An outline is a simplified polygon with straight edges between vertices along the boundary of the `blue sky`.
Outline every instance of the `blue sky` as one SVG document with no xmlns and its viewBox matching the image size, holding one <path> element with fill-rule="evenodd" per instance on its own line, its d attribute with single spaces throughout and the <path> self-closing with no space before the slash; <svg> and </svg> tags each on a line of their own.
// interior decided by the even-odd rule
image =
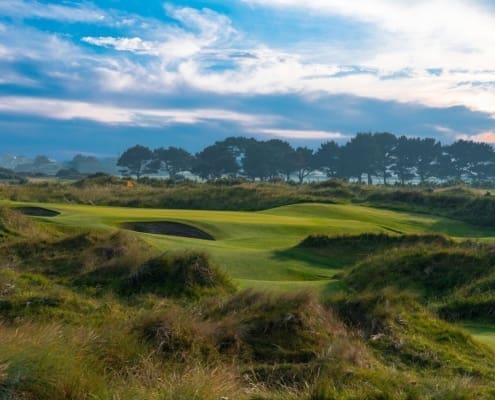
<svg viewBox="0 0 495 400">
<path fill-rule="evenodd" d="M 80 152 L 111 157 L 137 142 L 154 147 L 176 145 L 195 151 L 226 136 L 245 135 L 261 139 L 284 138 L 295 144 L 314 147 L 327 140 L 345 141 L 349 136 L 362 131 L 385 131 L 412 136 L 431 136 L 448 143 L 461 138 L 495 143 L 495 8 L 493 0 L 355 0 L 211 0 L 207 1 L 107 0 L 80 1 L 0 0 L 0 153 L 35 155 L 43 153 L 63 160 Z"/>
</svg>

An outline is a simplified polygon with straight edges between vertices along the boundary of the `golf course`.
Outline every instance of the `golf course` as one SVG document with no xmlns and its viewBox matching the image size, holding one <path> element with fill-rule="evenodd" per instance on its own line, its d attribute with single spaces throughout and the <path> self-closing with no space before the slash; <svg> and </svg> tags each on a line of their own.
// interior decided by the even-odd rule
<svg viewBox="0 0 495 400">
<path fill-rule="evenodd" d="M 181 250 L 206 250 L 234 280 L 240 289 L 255 289 L 279 292 L 283 291 L 312 290 L 324 293 L 337 292 L 342 289 L 338 273 L 352 266 L 346 257 L 322 256 L 296 248 L 298 244 L 310 234 L 319 234 L 332 236 L 345 235 L 358 235 L 364 233 L 385 233 L 398 235 L 436 233 L 450 236 L 456 240 L 473 239 L 483 241 L 495 240 L 495 229 L 480 228 L 455 220 L 433 216 L 392 211 L 356 205 L 302 204 L 286 206 L 259 212 L 237 212 L 221 211 L 148 209 L 40 203 L 8 203 L 13 208 L 28 208 L 55 211 L 56 216 L 38 217 L 48 223 L 65 227 L 107 231 L 122 229 L 123 225 L 137 222 L 158 223 L 174 222 L 193 227 L 210 235 L 214 240 L 183 237 L 171 234 L 132 232 L 161 252 Z M 495 325 L 466 324 L 462 326 L 481 341 L 495 347 Z"/>
<path fill-rule="evenodd" d="M 211 400 L 238 398 L 248 400 L 413 399 L 490 399 L 495 378 L 495 325 L 492 288 L 495 282 L 494 228 L 436 212 L 402 204 L 387 207 L 360 201 L 299 202 L 255 211 L 233 211 L 112 206 L 50 201 L 16 201 L 11 198 L 0 203 L 0 313 L 4 321 L 0 328 L 0 399 L 104 399 Z M 66 186 L 52 187 L 53 197 Z M 260 199 L 270 203 L 269 190 Z M 475 202 L 483 195 L 469 192 Z M 442 199 L 451 192 L 438 192 Z"/>
<path fill-rule="evenodd" d="M 240 287 L 272 290 L 283 289 L 288 290 L 310 288 L 325 290 L 337 287 L 334 276 L 347 266 L 346 261 L 335 257 L 323 257 L 296 249 L 297 244 L 311 234 L 335 235 L 356 235 L 364 233 L 413 234 L 438 233 L 447 235 L 459 240 L 471 239 L 484 240 L 495 239 L 495 229 L 480 228 L 461 222 L 439 217 L 399 212 L 354 205 L 302 204 L 286 206 L 259 212 L 235 212 L 221 211 L 148 209 L 56 204 L 24 203 L 8 203 L 12 207 L 37 207 L 58 212 L 57 217 L 39 217 L 46 222 L 65 227 L 102 231 L 120 229 L 125 223 L 144 222 L 175 222 L 198 228 L 212 236 L 215 240 L 205 240 L 168 235 L 137 232 L 132 232 L 162 252 L 187 249 L 207 251 L 229 275 L 233 277 Z"/>
</svg>

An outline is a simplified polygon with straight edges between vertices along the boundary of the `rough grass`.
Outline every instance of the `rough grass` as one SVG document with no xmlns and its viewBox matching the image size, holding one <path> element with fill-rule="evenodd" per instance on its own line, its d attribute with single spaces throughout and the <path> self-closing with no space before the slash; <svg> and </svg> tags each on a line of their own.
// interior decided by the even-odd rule
<svg viewBox="0 0 495 400">
<path fill-rule="evenodd" d="M 219 306 L 212 309 L 209 313 L 213 319 L 220 319 L 222 325 L 227 332 L 231 331 L 231 335 L 221 339 L 226 350 L 233 346 L 239 348 L 242 353 L 247 355 L 254 360 L 267 363 L 288 362 L 296 363 L 312 361 L 327 350 L 336 339 L 345 335 L 344 329 L 340 323 L 332 314 L 320 304 L 314 296 L 308 292 L 275 296 L 260 292 L 246 291 L 235 296 Z"/>
<path fill-rule="evenodd" d="M 66 184 L 55 182 L 31 183 L 19 185 L 0 185 L 0 198 L 23 202 L 64 203 L 151 208 L 251 211 L 303 203 L 344 203 L 353 202 L 370 204 L 376 207 L 418 212 L 458 219 L 473 224 L 490 228 L 495 223 L 495 196 L 487 196 L 485 191 L 477 191 L 465 186 L 445 188 L 419 187 L 399 187 L 367 186 L 347 183 L 335 180 L 325 182 L 302 185 L 295 185 L 283 183 L 256 183 L 233 179 L 201 183 L 186 181 L 180 182 L 155 180 L 146 178 L 134 183 L 132 190 L 126 187 L 127 179 L 120 179 L 106 175 L 98 174 L 78 182 Z"/>
<path fill-rule="evenodd" d="M 427 311 L 411 296 L 391 291 L 385 291 L 377 294 L 366 293 L 362 295 L 344 297 L 331 302 L 333 307 L 349 328 L 360 331 L 377 356 L 386 364 L 401 369 L 412 369 L 424 374 L 430 371 L 438 375 L 470 377 L 473 381 L 484 377 L 493 378 L 495 371 L 495 354 L 483 345 L 473 340 L 470 336 L 460 329 L 452 326 Z"/>
<path fill-rule="evenodd" d="M 372 255 L 376 255 L 395 248 L 411 248 L 416 246 L 435 245 L 439 247 L 447 247 L 455 245 L 453 240 L 443 235 L 437 234 L 404 234 L 372 233 L 365 233 L 356 235 L 338 235 L 334 236 L 322 235 L 311 235 L 306 238 L 295 247 L 293 251 L 307 253 L 337 260 L 344 267 L 349 267 L 362 260 Z"/>
<path fill-rule="evenodd" d="M 214 359 L 223 356 L 226 360 L 234 358 L 248 362 L 260 362 L 268 364 L 291 363 L 307 363 L 317 360 L 320 355 L 325 353 L 332 344 L 345 336 L 346 332 L 341 323 L 309 293 L 285 295 L 270 295 L 261 292 L 245 291 L 227 299 L 212 303 L 206 303 L 201 310 L 184 313 L 183 309 L 170 305 L 148 316 L 138 324 L 137 329 L 143 339 L 154 344 L 157 348 L 157 352 L 167 357 L 178 357 L 183 360 L 192 357 L 204 360 Z"/>
<path fill-rule="evenodd" d="M 84 316 L 88 317 L 97 310 L 98 306 L 97 302 L 83 297 L 63 286 L 56 284 L 42 275 L 29 273 L 20 273 L 8 268 L 0 268 L 0 316 L 2 320 L 11 322 L 21 319 L 62 320 L 67 321 Z"/>
<path fill-rule="evenodd" d="M 11 267 L 26 272 L 41 273 L 45 275 L 75 281 L 92 274 L 97 270 L 106 271 L 110 269 L 118 269 L 130 271 L 133 267 L 137 266 L 156 252 L 139 239 L 121 232 L 115 232 L 104 234 L 100 234 L 89 232 L 81 232 L 52 237 L 46 240 L 36 240 L 36 236 L 6 243 L 0 249 L 1 256 Z"/>
<path fill-rule="evenodd" d="M 84 400 L 92 398 L 109 398 L 104 378 L 95 365 L 91 363 L 91 359 L 82 356 L 82 348 L 75 343 L 69 341 L 64 332 L 65 328 L 59 325 L 48 325 L 24 324 L 14 329 L 0 325 L 0 365 L 4 365 L 4 372 L 3 377 L 0 381 L 0 395 L 4 399 L 60 400 L 65 399 Z"/>
<path fill-rule="evenodd" d="M 132 189 L 126 188 L 126 181 L 106 176 L 99 176 L 71 184 L 50 183 L 19 185 L 0 185 L 0 197 L 14 201 L 39 202 L 90 204 L 131 207 L 157 208 L 196 209 L 221 210 L 240 210 L 244 211 L 261 210 L 291 204 L 307 202 L 333 202 L 336 196 L 341 196 L 348 191 L 342 187 L 326 187 L 292 186 L 283 184 L 238 182 L 234 184 L 182 182 L 143 180 L 135 183 Z"/>
<path fill-rule="evenodd" d="M 374 190 L 365 200 L 377 206 L 412 211 L 423 212 L 455 218 L 480 226 L 492 226 L 495 222 L 495 197 L 491 196 L 484 196 L 473 190 L 466 189 L 466 187 L 453 187 L 448 189 L 436 190 L 426 190 L 419 188 L 404 188 L 397 190 Z"/>
<path fill-rule="evenodd" d="M 149 260 L 130 274 L 127 280 L 123 285 L 122 290 L 127 293 L 153 293 L 165 296 L 181 296 L 198 297 L 202 295 L 216 293 L 231 293 L 235 291 L 235 287 L 231 280 L 211 259 L 207 254 L 195 252 L 182 252 L 169 254 Z"/>
<path fill-rule="evenodd" d="M 0 206 L 0 240 L 2 237 L 13 236 L 19 238 L 23 237 L 26 238 L 36 238 L 41 239 L 49 237 L 55 234 L 54 230 L 35 221 L 10 208 Z"/>
<path fill-rule="evenodd" d="M 350 287 L 357 291 L 368 290 L 375 290 L 391 286 L 403 290 L 413 290 L 430 299 L 438 298 L 451 294 L 463 286 L 468 285 L 483 277 L 487 276 L 494 271 L 495 265 L 493 254 L 487 251 L 481 246 L 469 244 L 465 246 L 455 246 L 447 248 L 423 246 L 410 249 L 394 249 L 367 259 L 360 263 L 347 274 L 345 281 Z"/>
</svg>

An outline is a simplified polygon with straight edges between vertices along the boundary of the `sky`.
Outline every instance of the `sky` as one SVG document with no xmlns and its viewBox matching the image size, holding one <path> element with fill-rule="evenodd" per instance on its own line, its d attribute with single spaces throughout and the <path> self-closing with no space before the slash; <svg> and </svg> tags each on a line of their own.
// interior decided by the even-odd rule
<svg viewBox="0 0 495 400">
<path fill-rule="evenodd" d="M 465 139 L 495 143 L 495 0 L 178 0 L 172 1 L 144 0 L 0 0 L 0 154 L 46 155 L 65 160 L 79 153 L 104 157 L 117 155 L 137 142 L 151 147 L 180 146 L 194 152 L 225 137 L 242 135 L 261 139 L 281 138 L 297 145 L 315 148 L 322 142 L 333 140 L 344 142 L 357 132 L 388 132 L 409 136 L 434 137 L 445 143 Z"/>
</svg>

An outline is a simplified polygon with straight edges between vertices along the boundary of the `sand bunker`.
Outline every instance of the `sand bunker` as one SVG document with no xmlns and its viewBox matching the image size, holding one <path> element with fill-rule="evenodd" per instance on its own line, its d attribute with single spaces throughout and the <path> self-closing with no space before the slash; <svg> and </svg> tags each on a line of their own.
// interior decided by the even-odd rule
<svg viewBox="0 0 495 400">
<path fill-rule="evenodd" d="M 60 213 L 56 211 L 44 208 L 38 207 L 16 207 L 13 209 L 23 214 L 29 216 L 50 217 L 55 217 L 59 215 L 60 215 Z"/>
<path fill-rule="evenodd" d="M 124 229 L 145 233 L 174 236 L 198 239 L 207 240 L 216 240 L 213 236 L 195 227 L 180 223 L 163 221 L 155 221 L 151 222 L 132 222 L 124 223 L 120 226 Z"/>
</svg>

